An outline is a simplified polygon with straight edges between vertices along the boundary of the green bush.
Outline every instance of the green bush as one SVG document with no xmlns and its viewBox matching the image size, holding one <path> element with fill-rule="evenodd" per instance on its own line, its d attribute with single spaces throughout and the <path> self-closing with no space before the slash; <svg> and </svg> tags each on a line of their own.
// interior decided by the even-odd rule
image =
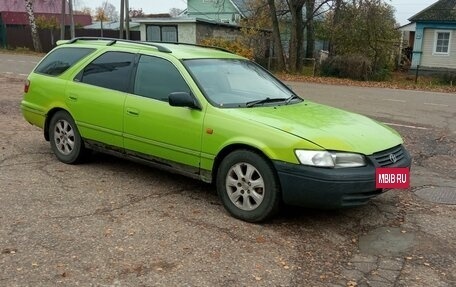
<svg viewBox="0 0 456 287">
<path fill-rule="evenodd" d="M 447 71 L 439 76 L 439 79 L 442 84 L 449 85 L 456 85 L 456 72 L 451 71 Z"/>
<path fill-rule="evenodd" d="M 386 68 L 384 68 L 374 72 L 371 77 L 370 80 L 377 81 L 384 81 L 391 80 L 392 77 L 391 70 Z"/>
<path fill-rule="evenodd" d="M 329 76 L 343 78 L 349 78 L 349 79 L 365 81 L 370 79 L 373 75 L 372 68 L 372 63 L 367 57 L 360 55 L 346 55 L 336 56 L 328 59 L 324 61 L 321 65 L 321 76 Z"/>
</svg>

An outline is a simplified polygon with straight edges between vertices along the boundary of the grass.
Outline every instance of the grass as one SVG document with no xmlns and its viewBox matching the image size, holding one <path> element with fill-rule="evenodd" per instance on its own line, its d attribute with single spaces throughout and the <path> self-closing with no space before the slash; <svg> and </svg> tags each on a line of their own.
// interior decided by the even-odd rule
<svg viewBox="0 0 456 287">
<path fill-rule="evenodd" d="M 295 81 L 317 83 L 323 84 L 344 85 L 350 86 L 371 87 L 384 88 L 399 89 L 414 90 L 431 91 L 449 93 L 456 93 L 456 83 L 448 84 L 443 83 L 441 79 L 436 77 L 419 76 L 416 84 L 415 81 L 415 76 L 404 72 L 394 72 L 390 80 L 381 82 L 371 81 L 358 81 L 347 79 L 328 77 L 314 77 L 307 75 L 296 75 L 281 73 L 276 74 L 280 79 L 288 81 Z"/>
<path fill-rule="evenodd" d="M 38 53 L 29 49 L 30 48 L 24 47 L 17 47 L 13 49 L 7 48 L 0 48 L 0 53 L 7 54 L 21 54 L 39 56 L 43 56 L 46 54 L 44 53 Z"/>
</svg>

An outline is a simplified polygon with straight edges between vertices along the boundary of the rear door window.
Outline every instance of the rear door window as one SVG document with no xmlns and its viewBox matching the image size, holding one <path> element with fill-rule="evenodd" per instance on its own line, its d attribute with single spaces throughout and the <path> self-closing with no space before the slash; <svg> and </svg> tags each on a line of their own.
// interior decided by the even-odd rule
<svg viewBox="0 0 456 287">
<path fill-rule="evenodd" d="M 124 92 L 128 91 L 130 83 L 130 78 L 136 54 L 124 52 L 107 52 L 102 55 L 86 66 L 82 72 L 75 79 L 75 80 L 88 84 Z"/>
<path fill-rule="evenodd" d="M 82 48 L 68 47 L 66 48 L 60 48 L 53 51 L 45 57 L 35 70 L 36 73 L 44 74 L 52 76 L 57 76 L 61 74 L 71 67 L 77 62 L 95 50 L 90 48 Z"/>
</svg>

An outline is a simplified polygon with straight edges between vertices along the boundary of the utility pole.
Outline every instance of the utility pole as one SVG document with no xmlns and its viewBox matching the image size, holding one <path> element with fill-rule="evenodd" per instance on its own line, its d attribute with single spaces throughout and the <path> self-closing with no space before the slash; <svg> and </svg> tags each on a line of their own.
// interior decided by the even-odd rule
<svg viewBox="0 0 456 287">
<path fill-rule="evenodd" d="M 62 7 L 61 8 L 61 15 L 60 32 L 60 39 L 63 40 L 65 39 L 65 30 L 66 24 L 65 26 L 66 10 L 66 0 L 62 0 L 61 3 Z"/>
<path fill-rule="evenodd" d="M 125 2 L 125 14 L 126 34 L 126 38 L 127 40 L 130 39 L 130 25 L 129 8 L 129 0 L 124 0 Z"/>
<path fill-rule="evenodd" d="M 120 22 L 119 31 L 120 33 L 119 38 L 122 39 L 124 38 L 124 31 L 125 13 L 125 0 L 121 0 L 120 3 Z"/>
<path fill-rule="evenodd" d="M 73 12 L 73 0 L 69 0 L 69 5 L 70 23 L 70 31 L 71 39 L 75 38 L 75 28 Z"/>
</svg>

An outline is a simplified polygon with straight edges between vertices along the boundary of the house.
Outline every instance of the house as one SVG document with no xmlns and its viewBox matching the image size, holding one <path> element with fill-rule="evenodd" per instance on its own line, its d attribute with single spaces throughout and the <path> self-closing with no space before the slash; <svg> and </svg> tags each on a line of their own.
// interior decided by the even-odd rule
<svg viewBox="0 0 456 287">
<path fill-rule="evenodd" d="M 216 37 L 228 39 L 234 39 L 241 34 L 239 26 L 201 18 L 184 17 L 166 18 L 134 18 L 132 21 L 140 24 L 141 41 L 168 42 L 177 42 L 195 44 L 200 43 L 202 39 Z"/>
<path fill-rule="evenodd" d="M 402 26 L 397 29 L 401 32 L 401 40 L 399 49 L 399 53 L 400 57 L 398 59 L 398 65 L 406 69 L 410 68 L 412 57 L 413 48 L 415 40 L 416 23 L 414 22 Z"/>
<path fill-rule="evenodd" d="M 215 0 L 187 0 L 187 9 L 183 11 L 182 15 L 185 15 L 189 17 L 202 19 L 230 24 L 239 24 L 240 20 L 245 18 L 250 15 L 249 8 L 246 0 L 229 0 L 225 1 Z"/>
<path fill-rule="evenodd" d="M 408 20 L 416 24 L 415 35 L 413 46 L 413 51 L 411 69 L 416 69 L 419 65 L 419 70 L 433 72 L 438 72 L 452 70 L 456 70 L 456 0 L 440 0 L 413 16 Z"/>
</svg>

